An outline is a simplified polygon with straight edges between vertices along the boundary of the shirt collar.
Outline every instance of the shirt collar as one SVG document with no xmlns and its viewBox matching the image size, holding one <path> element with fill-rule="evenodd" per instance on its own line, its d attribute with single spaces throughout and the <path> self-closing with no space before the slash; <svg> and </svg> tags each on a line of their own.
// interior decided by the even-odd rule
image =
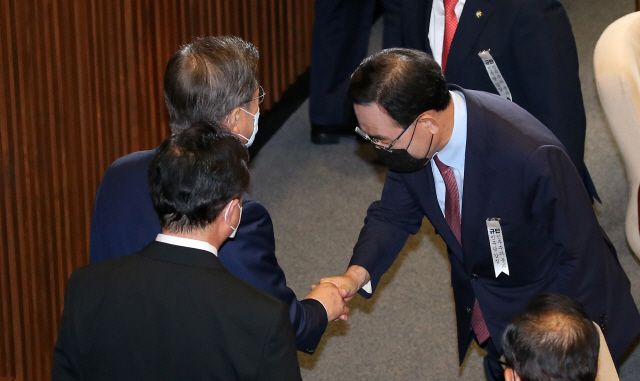
<svg viewBox="0 0 640 381">
<path fill-rule="evenodd" d="M 443 163 L 452 168 L 460 170 L 464 170 L 465 156 L 467 133 L 467 110 L 466 103 L 463 93 L 456 91 L 450 91 L 453 102 L 454 110 L 454 121 L 452 133 L 450 140 L 442 150 L 436 153 L 438 157 Z"/>
<path fill-rule="evenodd" d="M 207 251 L 217 256 L 218 256 L 218 252 L 217 248 L 207 242 L 199 240 L 192 239 L 159 233 L 156 238 L 156 241 L 178 246 L 186 247 L 201 250 Z"/>
</svg>

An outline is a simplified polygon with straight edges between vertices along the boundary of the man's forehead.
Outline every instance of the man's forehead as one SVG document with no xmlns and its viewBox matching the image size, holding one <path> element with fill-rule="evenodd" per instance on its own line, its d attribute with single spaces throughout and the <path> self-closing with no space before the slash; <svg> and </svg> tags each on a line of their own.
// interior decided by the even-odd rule
<svg viewBox="0 0 640 381">
<path fill-rule="evenodd" d="M 398 127 L 394 120 L 387 114 L 383 107 L 376 103 L 372 103 L 367 105 L 354 105 L 354 109 L 359 123 L 359 127 L 368 134 L 371 138 L 375 138 L 381 140 L 389 139 L 391 134 L 392 136 Z"/>
</svg>

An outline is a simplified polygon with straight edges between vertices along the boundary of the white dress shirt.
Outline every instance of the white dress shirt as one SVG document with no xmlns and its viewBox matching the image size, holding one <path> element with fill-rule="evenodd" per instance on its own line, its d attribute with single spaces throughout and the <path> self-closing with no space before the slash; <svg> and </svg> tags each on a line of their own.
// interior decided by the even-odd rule
<svg viewBox="0 0 640 381">
<path fill-rule="evenodd" d="M 433 0 L 430 18 L 430 21 L 428 35 L 429 43 L 432 51 L 433 57 L 439 65 L 442 65 L 442 55 L 445 26 L 445 9 L 443 0 Z M 458 20 L 459 20 L 466 0 L 459 0 L 455 7 L 454 11 Z"/>
<path fill-rule="evenodd" d="M 178 246 L 186 247 L 196 249 L 207 251 L 217 256 L 218 256 L 218 252 L 217 248 L 207 242 L 199 240 L 192 239 L 168 235 L 160 233 L 156 236 L 156 241 Z"/>
<path fill-rule="evenodd" d="M 461 92 L 455 91 L 451 91 L 454 108 L 454 122 L 452 134 L 450 139 L 446 146 L 436 154 L 442 163 L 450 167 L 453 171 L 456 181 L 459 194 L 460 209 L 460 213 L 462 213 L 465 158 L 467 135 L 467 111 L 465 99 Z M 446 186 L 443 178 L 434 160 L 431 160 L 431 166 L 435 184 L 436 193 L 439 205 L 444 215 L 445 213 L 445 204 Z"/>
</svg>

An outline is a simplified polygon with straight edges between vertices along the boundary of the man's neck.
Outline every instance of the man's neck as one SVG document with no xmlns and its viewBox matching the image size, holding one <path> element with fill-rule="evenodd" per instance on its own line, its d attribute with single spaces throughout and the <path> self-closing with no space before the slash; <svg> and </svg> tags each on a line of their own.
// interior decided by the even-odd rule
<svg viewBox="0 0 640 381">
<path fill-rule="evenodd" d="M 432 152 L 438 152 L 442 150 L 449 142 L 451 138 L 453 132 L 454 122 L 454 106 L 453 97 L 452 95 L 450 101 L 448 105 L 444 110 L 437 113 L 436 117 L 440 126 L 440 131 L 438 135 L 438 141 L 434 143 L 436 149 L 432 149 Z"/>
<path fill-rule="evenodd" d="M 191 239 L 206 242 L 218 249 L 221 245 L 224 240 L 217 237 L 213 232 L 209 225 L 203 229 L 195 229 L 185 233 L 172 231 L 165 229 L 162 230 L 162 234 L 183 238 Z"/>
</svg>

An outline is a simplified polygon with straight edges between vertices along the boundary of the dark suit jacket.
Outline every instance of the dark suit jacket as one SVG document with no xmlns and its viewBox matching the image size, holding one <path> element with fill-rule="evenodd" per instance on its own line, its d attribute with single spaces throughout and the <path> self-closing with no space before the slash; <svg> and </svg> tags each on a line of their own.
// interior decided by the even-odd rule
<svg viewBox="0 0 640 381">
<path fill-rule="evenodd" d="M 150 150 L 133 153 L 117 160 L 106 170 L 96 195 L 91 230 L 91 263 L 134 253 L 142 249 L 162 231 L 149 194 L 147 179 L 147 168 L 156 150 Z M 243 212 L 241 222 L 235 238 L 228 240 L 219 250 L 220 261 L 231 273 L 288 304 L 290 308 L 290 318 L 295 331 L 298 350 L 311 354 L 315 351 L 327 325 L 327 314 L 321 303 L 315 300 L 306 300 L 298 301 L 295 294 L 286 284 L 286 278 L 276 259 L 273 226 L 268 211 L 245 193 L 243 204 Z"/>
<path fill-rule="evenodd" d="M 461 363 L 472 338 L 470 331 L 471 310 L 477 298 L 491 335 L 500 350 L 500 338 L 503 330 L 513 316 L 534 296 L 541 293 L 555 293 L 567 295 L 582 303 L 591 318 L 602 327 L 614 360 L 618 358 L 640 330 L 640 316 L 630 293 L 630 283 L 618 261 L 615 249 L 598 223 L 587 193 L 575 168 L 557 138 L 535 118 L 515 104 L 495 95 L 465 89 L 468 128 L 465 162 L 461 235 L 462 247 L 458 242 L 446 222 L 438 203 L 430 164 L 415 173 L 402 174 L 388 171 L 381 200 L 371 204 L 350 264 L 361 265 L 369 271 L 374 289 L 383 273 L 388 270 L 410 234 L 414 234 L 419 230 L 423 217 L 427 216 L 448 247 L 457 319 L 459 352 Z M 495 276 L 486 223 L 488 218 L 500 218 L 510 275 L 502 274 Z M 362 296 L 371 297 L 361 290 Z"/>
<path fill-rule="evenodd" d="M 83 267 L 75 271 L 68 282 L 60 333 L 55 347 L 52 373 L 54 381 L 74 380 L 301 380 L 293 334 L 286 306 L 282 302 L 239 279 L 227 271 L 215 255 L 206 251 L 182 247 L 154 241 L 139 253 Z"/>
<path fill-rule="evenodd" d="M 556 0 L 466 0 L 451 46 L 446 69 L 446 80 L 467 89 L 480 90 L 498 94 L 478 53 L 489 49 L 513 96 L 513 101 L 528 111 L 552 131 L 565 147 L 571 159 L 581 175 L 590 195 L 599 200 L 595 189 L 583 160 L 586 129 L 586 119 L 579 76 L 577 50 L 569 19 L 561 3 Z M 403 0 L 402 10 L 403 38 L 404 46 L 425 51 L 432 55 L 428 37 L 432 0 Z M 477 18 L 478 10 L 483 14 Z"/>
</svg>

